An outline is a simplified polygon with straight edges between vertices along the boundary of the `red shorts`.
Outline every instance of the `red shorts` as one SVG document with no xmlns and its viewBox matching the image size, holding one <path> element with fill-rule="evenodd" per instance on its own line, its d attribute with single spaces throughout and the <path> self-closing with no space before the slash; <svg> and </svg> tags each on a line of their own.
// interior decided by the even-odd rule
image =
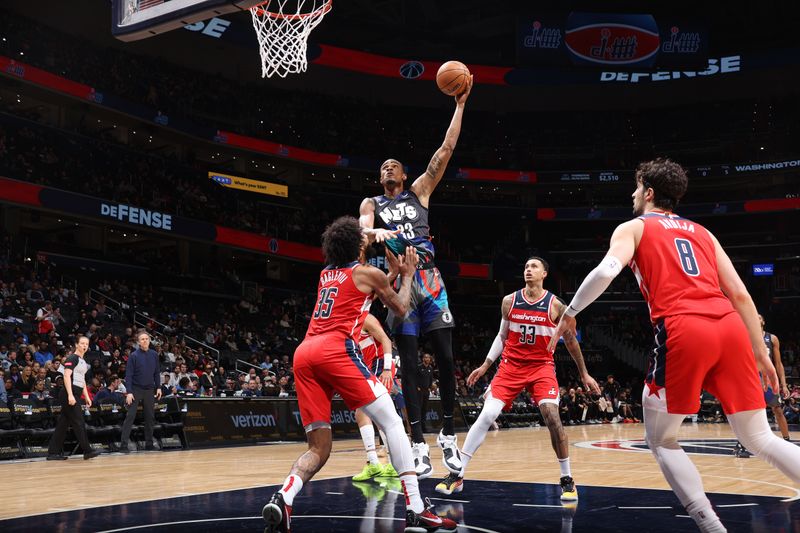
<svg viewBox="0 0 800 533">
<path fill-rule="evenodd" d="M 331 416 L 331 402 L 334 392 L 338 392 L 348 407 L 354 409 L 367 405 L 383 394 L 388 392 L 364 363 L 356 342 L 340 335 L 321 335 L 305 339 L 296 350 L 293 364 L 297 397 L 303 425 L 309 431 L 312 425 L 329 425 Z"/>
<path fill-rule="evenodd" d="M 488 390 L 493 398 L 503 401 L 506 409 L 510 409 L 514 400 L 522 390 L 528 390 L 537 404 L 546 403 L 559 404 L 559 388 L 556 378 L 555 363 L 527 364 L 518 364 L 505 359 L 499 367 L 498 371 L 492 380 Z"/>
<path fill-rule="evenodd" d="M 746 327 L 737 312 L 732 312 L 720 318 L 714 318 L 697 315 L 681 315 L 668 317 L 655 326 L 656 344 L 651 359 L 643 395 L 643 407 L 675 414 L 693 415 L 699 411 L 701 390 L 705 389 L 719 400 L 726 414 L 765 408 L 764 395 Z"/>
</svg>

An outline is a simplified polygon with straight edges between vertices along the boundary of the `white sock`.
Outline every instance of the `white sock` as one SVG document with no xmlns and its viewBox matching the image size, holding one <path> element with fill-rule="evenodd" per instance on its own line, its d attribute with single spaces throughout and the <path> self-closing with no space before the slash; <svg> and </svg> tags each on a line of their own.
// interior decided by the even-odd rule
<svg viewBox="0 0 800 533">
<path fill-rule="evenodd" d="M 708 499 L 704 498 L 705 499 L 694 502 L 686 507 L 687 512 L 693 519 L 702 533 L 725 533 L 727 530 L 722 524 L 712 507 Z"/>
<path fill-rule="evenodd" d="M 416 474 L 409 474 L 405 475 L 401 475 L 400 479 L 406 499 L 406 507 L 409 508 L 418 514 L 424 512 L 424 506 L 420 494 L 418 480 Z"/>
<path fill-rule="evenodd" d="M 571 476 L 571 472 L 570 461 L 569 457 L 562 459 L 558 459 L 562 478 L 563 476 Z"/>
<path fill-rule="evenodd" d="M 371 423 L 367 425 L 359 427 L 359 429 L 364 446 L 367 453 L 367 459 L 370 464 L 375 464 L 379 463 L 376 451 L 375 440 L 375 435 L 373 426 Z"/>
<path fill-rule="evenodd" d="M 283 495 L 284 501 L 288 506 L 292 506 L 295 495 L 297 495 L 302 488 L 303 483 L 300 477 L 296 475 L 291 475 L 286 478 L 280 491 Z"/>
</svg>

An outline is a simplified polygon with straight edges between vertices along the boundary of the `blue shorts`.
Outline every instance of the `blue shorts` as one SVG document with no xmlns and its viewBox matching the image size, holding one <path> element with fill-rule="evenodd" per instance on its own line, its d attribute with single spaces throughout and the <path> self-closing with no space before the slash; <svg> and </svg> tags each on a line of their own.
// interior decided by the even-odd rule
<svg viewBox="0 0 800 533">
<path fill-rule="evenodd" d="M 454 320 L 449 308 L 447 292 L 441 275 L 437 267 L 416 270 L 412 283 L 410 308 L 406 315 L 401 318 L 396 316 L 390 311 L 386 320 L 394 334 L 418 336 L 437 329 L 450 328 L 454 327 Z"/>
</svg>

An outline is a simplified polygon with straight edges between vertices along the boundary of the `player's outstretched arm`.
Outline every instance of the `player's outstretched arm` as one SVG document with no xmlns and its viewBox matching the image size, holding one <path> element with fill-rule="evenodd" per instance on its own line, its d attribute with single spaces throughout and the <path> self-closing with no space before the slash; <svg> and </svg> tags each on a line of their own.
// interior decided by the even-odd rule
<svg viewBox="0 0 800 533">
<path fill-rule="evenodd" d="M 586 366 L 580 345 L 576 337 L 571 331 L 567 331 L 563 336 L 567 350 L 574 361 L 578 369 L 580 378 L 586 388 L 591 392 L 600 395 L 601 391 L 595 379 L 591 377 Z M 556 298 L 555 304 L 551 312 L 551 319 L 558 323 L 566 310 L 566 305 Z"/>
<path fill-rule="evenodd" d="M 388 239 L 394 239 L 400 230 L 393 231 L 379 228 L 374 228 L 374 223 L 375 207 L 371 198 L 364 198 L 359 209 L 359 223 L 363 232 L 367 237 L 370 242 L 383 242 Z"/>
<path fill-rule="evenodd" d="M 720 287 L 742 319 L 747 329 L 757 364 L 764 377 L 764 387 L 770 386 L 775 391 L 780 390 L 776 371 L 762 337 L 760 324 L 757 311 L 751 296 L 735 269 L 730 259 L 714 235 L 709 232 L 714 244 L 718 275 Z"/>
<path fill-rule="evenodd" d="M 383 351 L 383 371 L 380 377 L 381 381 L 387 389 L 391 389 L 392 385 L 392 375 L 391 371 L 392 361 L 392 346 L 391 341 L 382 326 L 379 320 L 372 314 L 368 314 L 365 320 L 364 326 L 364 330 L 376 340 Z"/>
<path fill-rule="evenodd" d="M 416 194 L 423 206 L 427 207 L 430 196 L 443 177 L 446 167 L 455 149 L 460 133 L 463 114 L 465 103 L 471 91 L 472 85 L 472 75 L 468 85 L 462 94 L 455 97 L 456 108 L 441 147 L 435 152 L 428 165 L 425 172 L 414 181 L 410 189 Z"/>
<path fill-rule="evenodd" d="M 558 324 L 556 332 L 551 339 L 548 347 L 551 353 L 554 351 L 559 338 L 569 333 L 576 335 L 576 323 L 575 316 L 593 302 L 604 292 L 626 264 L 632 259 L 636 248 L 637 237 L 640 238 L 643 227 L 642 222 L 636 218 L 618 226 L 612 236 L 609 250 L 599 265 L 587 275 L 576 292 Z"/>
<path fill-rule="evenodd" d="M 473 386 L 481 376 L 483 376 L 499 357 L 502 353 L 508 335 L 509 327 L 509 323 L 507 319 L 513 303 L 513 294 L 505 296 L 502 302 L 502 317 L 500 327 L 498 333 L 493 342 L 482 365 L 471 372 L 466 381 L 467 386 Z"/>
</svg>

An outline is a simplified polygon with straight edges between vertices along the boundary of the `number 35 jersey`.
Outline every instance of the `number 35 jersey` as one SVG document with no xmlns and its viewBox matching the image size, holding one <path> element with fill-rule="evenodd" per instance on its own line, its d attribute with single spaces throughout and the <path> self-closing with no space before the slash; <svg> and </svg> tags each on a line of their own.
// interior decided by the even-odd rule
<svg viewBox="0 0 800 533">
<path fill-rule="evenodd" d="M 430 237 L 430 231 L 428 215 L 428 209 L 422 205 L 415 193 L 411 191 L 404 191 L 394 198 L 390 198 L 383 195 L 372 197 L 375 209 L 374 223 L 376 228 L 382 228 L 390 230 L 400 230 L 400 239 L 389 240 L 386 244 L 392 247 L 395 253 L 403 253 L 405 248 L 404 240 L 415 247 L 419 254 L 421 263 L 432 261 L 435 252 Z M 395 249 L 394 245 L 400 245 L 401 249 Z"/>
<path fill-rule="evenodd" d="M 550 311 L 556 297 L 550 292 L 545 290 L 543 295 L 536 301 L 527 300 L 523 289 L 514 292 L 512 306 L 507 317 L 509 324 L 509 332 L 503 348 L 502 356 L 503 362 L 509 362 L 519 364 L 542 364 L 553 363 L 553 355 L 548 351 L 547 346 L 556 329 L 556 324 L 552 321 Z"/>
<path fill-rule="evenodd" d="M 634 273 L 643 296 L 648 304 L 652 323 L 656 324 L 666 317 L 687 314 L 700 315 L 714 318 L 723 316 L 734 311 L 732 304 L 724 295 L 720 288 L 714 242 L 709 232 L 703 226 L 674 214 L 653 212 L 637 217 L 645 223 L 641 240 L 629 265 Z"/>
<path fill-rule="evenodd" d="M 353 274 L 356 268 L 366 268 L 356 261 L 342 267 L 328 266 L 321 272 L 318 287 L 318 295 L 307 332 L 306 338 L 320 335 L 333 334 L 358 341 L 366 317 L 373 301 L 374 293 L 366 294 L 358 289 L 353 280 Z"/>
</svg>

